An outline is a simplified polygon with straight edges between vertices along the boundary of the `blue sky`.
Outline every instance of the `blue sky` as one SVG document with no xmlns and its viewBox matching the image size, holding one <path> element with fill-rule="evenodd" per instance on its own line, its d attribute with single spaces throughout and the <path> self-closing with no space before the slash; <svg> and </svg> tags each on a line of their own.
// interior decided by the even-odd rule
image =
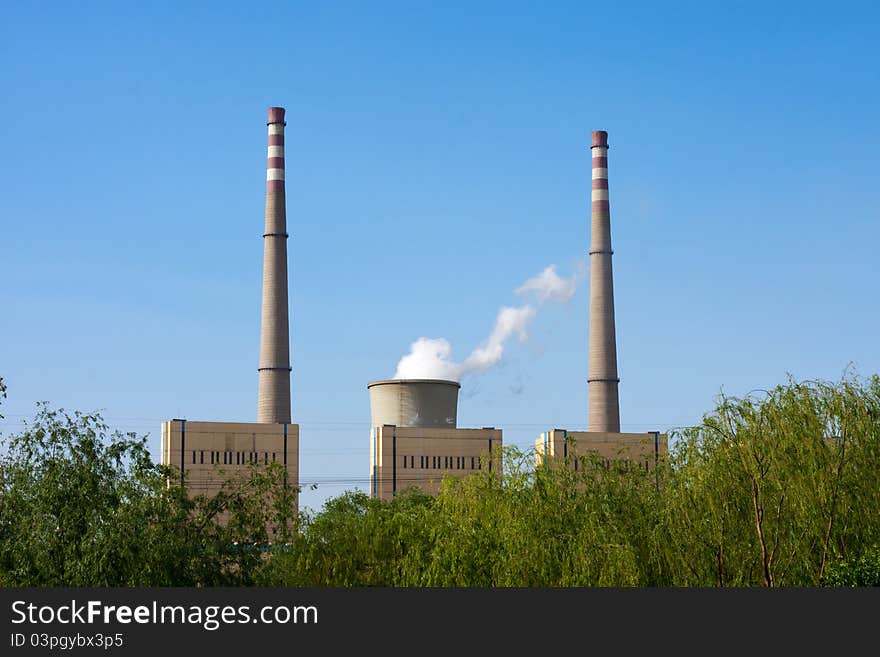
<svg viewBox="0 0 880 657">
<path fill-rule="evenodd" d="M 552 263 L 562 276 L 574 273 L 588 250 L 590 130 L 607 129 L 623 430 L 665 429 L 696 422 L 722 389 L 736 395 L 796 378 L 838 378 L 850 363 L 863 375 L 880 371 L 877 249 L 880 213 L 880 11 L 869 3 L 600 3 L 282 3 L 252 7 L 242 3 L 5 3 L 0 10 L 0 372 L 10 386 L 2 432 L 15 431 L 40 399 L 70 409 L 101 410 L 112 426 L 149 434 L 156 454 L 160 421 L 169 418 L 255 420 L 267 107 L 287 107 L 287 178 L 291 292 L 294 416 L 301 424 L 302 482 L 324 482 L 302 498 L 312 508 L 346 488 L 367 488 L 369 409 L 366 382 L 390 377 L 412 341 L 422 336 L 449 340 L 459 361 L 488 337 L 499 306 L 517 304 L 513 290 Z M 587 287 L 583 284 L 569 303 L 541 306 L 525 343 L 509 342 L 499 367 L 463 379 L 458 426 L 502 426 L 506 442 L 527 447 L 542 429 L 586 425 Z"/>
</svg>

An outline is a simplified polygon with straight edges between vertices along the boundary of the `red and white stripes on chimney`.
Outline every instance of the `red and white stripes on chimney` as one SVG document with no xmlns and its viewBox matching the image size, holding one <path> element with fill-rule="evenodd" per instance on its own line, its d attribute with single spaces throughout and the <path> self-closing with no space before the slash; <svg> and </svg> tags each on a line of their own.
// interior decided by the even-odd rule
<svg viewBox="0 0 880 657">
<path fill-rule="evenodd" d="M 592 190 L 591 194 L 592 210 L 609 213 L 608 173 L 607 164 L 607 133 L 603 131 L 595 131 L 591 150 L 592 156 Z"/>
<path fill-rule="evenodd" d="M 268 126 L 268 148 L 267 171 L 267 192 L 284 191 L 285 182 L 284 136 L 284 109 L 274 107 L 269 109 Z"/>
</svg>

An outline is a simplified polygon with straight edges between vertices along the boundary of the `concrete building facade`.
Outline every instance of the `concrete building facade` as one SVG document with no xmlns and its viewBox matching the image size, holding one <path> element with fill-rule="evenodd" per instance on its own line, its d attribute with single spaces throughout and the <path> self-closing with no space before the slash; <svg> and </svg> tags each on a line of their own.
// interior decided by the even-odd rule
<svg viewBox="0 0 880 657">
<path fill-rule="evenodd" d="M 371 428 L 370 476 L 370 493 L 372 497 L 387 500 L 409 488 L 415 488 L 427 494 L 437 494 L 443 477 L 464 477 L 484 470 L 500 474 L 501 466 L 502 430 L 493 428 L 471 429 L 442 429 L 418 427 L 399 427 L 392 425 L 382 425 Z"/>
<path fill-rule="evenodd" d="M 483 471 L 501 474 L 502 458 L 502 431 L 493 427 L 474 429 L 457 429 L 457 407 L 460 384 L 454 381 L 422 379 L 380 380 L 368 384 L 371 407 L 370 457 L 370 493 L 372 497 L 386 500 L 411 487 L 429 494 L 437 494 L 443 477 L 463 477 Z"/>
<path fill-rule="evenodd" d="M 181 419 L 174 419 L 161 424 L 161 463 L 179 468 L 191 496 L 213 496 L 227 483 L 246 476 L 252 467 L 279 464 L 283 469 L 289 484 L 297 486 L 299 470 L 299 426 L 294 424 L 213 422 L 192 421 Z"/>
<path fill-rule="evenodd" d="M 626 461 L 637 467 L 647 471 L 655 468 L 668 453 L 668 435 L 657 432 L 635 433 L 572 431 L 561 429 L 553 429 L 541 434 L 535 442 L 536 462 L 539 466 L 548 462 L 565 463 L 569 469 L 578 470 L 586 460 L 596 457 L 607 464 L 613 461 Z"/>
</svg>

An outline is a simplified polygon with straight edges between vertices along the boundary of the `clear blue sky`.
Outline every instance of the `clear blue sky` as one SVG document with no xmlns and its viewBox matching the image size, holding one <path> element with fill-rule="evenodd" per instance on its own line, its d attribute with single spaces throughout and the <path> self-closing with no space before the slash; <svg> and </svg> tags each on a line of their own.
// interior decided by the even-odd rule
<svg viewBox="0 0 880 657">
<path fill-rule="evenodd" d="M 335 480 L 303 495 L 312 508 L 348 487 L 367 488 L 369 409 L 366 382 L 391 376 L 413 339 L 446 337 L 460 360 L 488 336 L 499 306 L 518 302 L 512 290 L 550 264 L 570 275 L 588 251 L 590 130 L 607 129 L 623 430 L 661 430 L 698 421 L 721 389 L 736 395 L 796 378 L 838 378 L 851 362 L 864 375 L 880 371 L 880 266 L 876 263 L 880 233 L 880 12 L 874 3 L 560 3 L 81 3 L 3 2 L 0 15 L 0 369 L 10 388 L 2 431 L 15 431 L 40 399 L 70 409 L 101 410 L 112 426 L 149 434 L 156 455 L 163 418 L 254 421 L 256 404 L 267 106 L 286 106 L 294 415 L 301 424 L 302 482 Z M 502 426 L 506 442 L 528 447 L 541 429 L 586 425 L 587 287 L 582 285 L 570 304 L 542 306 L 525 344 L 509 343 L 502 366 L 463 380 L 459 426 Z"/>
</svg>

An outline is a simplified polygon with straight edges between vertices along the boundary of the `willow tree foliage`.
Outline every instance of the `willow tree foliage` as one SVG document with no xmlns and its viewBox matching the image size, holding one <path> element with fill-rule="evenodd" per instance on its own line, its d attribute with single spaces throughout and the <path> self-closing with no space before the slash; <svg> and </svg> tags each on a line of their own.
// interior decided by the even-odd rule
<svg viewBox="0 0 880 657">
<path fill-rule="evenodd" d="M 267 544 L 271 538 L 267 533 L 277 526 L 283 534 L 292 516 L 291 493 L 281 485 L 282 477 L 278 471 L 253 471 L 250 477 L 230 485 L 212 498 L 189 498 L 172 471 L 152 463 L 144 438 L 110 431 L 97 414 L 70 414 L 41 405 L 36 418 L 23 432 L 8 439 L 0 465 L 0 586 L 140 586 L 221 585 L 250 584 L 264 560 L 258 549 L 243 549 Z"/>
<path fill-rule="evenodd" d="M 837 382 L 795 381 L 740 398 L 722 396 L 698 426 L 671 431 L 671 454 L 650 471 L 589 457 L 534 467 L 534 454 L 505 448 L 503 473 L 482 470 L 465 479 L 446 479 L 435 498 L 411 490 L 386 503 L 352 491 L 328 501 L 319 513 L 303 513 L 291 523 L 292 491 L 282 485 L 281 471 L 257 471 L 211 498 L 189 499 L 170 472 L 151 463 L 143 439 L 110 432 L 98 416 L 60 413 L 44 407 L 24 432 L 11 438 L 0 466 L 0 585 L 511 586 L 863 586 L 880 584 L 880 378 L 849 377 Z"/>
<path fill-rule="evenodd" d="M 504 474 L 499 478 L 484 471 L 462 480 L 447 479 L 436 499 L 410 492 L 385 503 L 352 492 L 329 502 L 320 513 L 304 519 L 293 550 L 273 559 L 263 574 L 266 582 L 294 585 L 493 586 L 775 586 L 862 585 L 870 583 L 880 543 L 880 378 L 861 380 L 850 377 L 836 383 L 791 381 L 774 389 L 742 398 L 720 397 L 716 408 L 697 426 L 672 432 L 672 454 L 651 472 L 585 457 L 576 472 L 568 462 L 534 469 L 533 455 L 506 448 Z"/>
</svg>

